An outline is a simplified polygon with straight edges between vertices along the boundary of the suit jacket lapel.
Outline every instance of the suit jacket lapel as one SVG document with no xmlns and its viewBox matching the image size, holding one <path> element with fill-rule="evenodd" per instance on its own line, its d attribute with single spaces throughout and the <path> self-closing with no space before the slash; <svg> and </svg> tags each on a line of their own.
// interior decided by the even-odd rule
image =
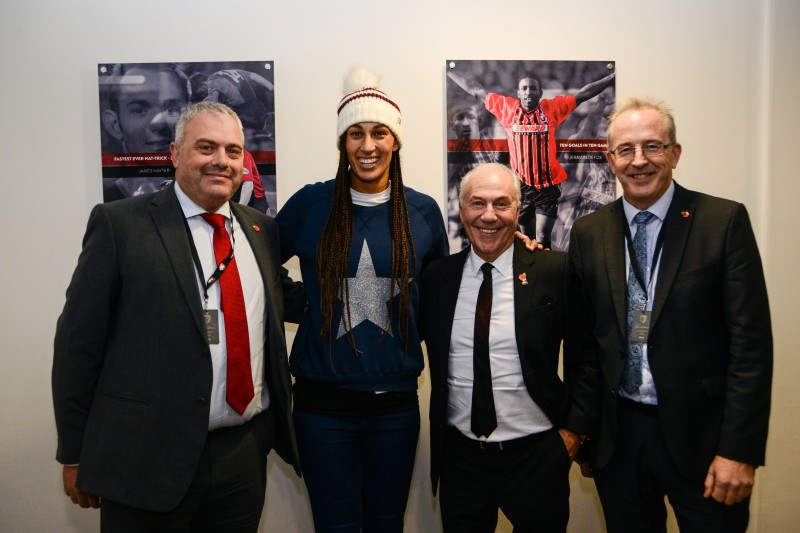
<svg viewBox="0 0 800 533">
<path fill-rule="evenodd" d="M 694 217 L 696 204 L 693 197 L 689 191 L 675 183 L 675 192 L 664 222 L 666 224 L 664 242 L 658 269 L 658 277 L 652 311 L 651 328 L 655 327 L 678 270 L 686 245 L 689 233 Z M 686 212 L 688 216 L 681 214 Z"/>
<path fill-rule="evenodd" d="M 625 257 L 625 224 L 627 224 L 621 198 L 613 202 L 610 209 L 604 237 L 606 261 L 614 308 L 620 330 L 625 337 L 627 328 L 627 277 Z"/>
<path fill-rule="evenodd" d="M 442 341 L 440 345 L 440 353 L 436 354 L 436 362 L 439 366 L 442 379 L 447 379 L 449 352 L 454 317 L 458 295 L 463 274 L 463 268 L 470 251 L 470 246 L 446 259 L 446 268 L 441 269 L 441 275 L 439 295 L 439 300 L 441 304 L 438 309 L 439 313 L 438 327 L 442 334 Z"/>
<path fill-rule="evenodd" d="M 535 262 L 535 253 L 528 252 L 522 242 L 515 239 L 513 258 L 513 281 L 515 320 L 515 330 L 518 352 L 521 357 L 525 353 L 526 339 L 526 332 L 530 329 L 527 321 L 533 300 L 532 296 L 536 280 L 536 272 L 533 267 Z"/>
<path fill-rule="evenodd" d="M 172 265 L 176 279 L 201 335 L 205 338 L 206 334 L 202 316 L 201 296 L 199 292 L 197 274 L 192 258 L 185 218 L 179 202 L 172 186 L 153 197 L 151 213 L 154 223 L 162 241 L 165 251 Z"/>
<path fill-rule="evenodd" d="M 267 246 L 267 239 L 257 234 L 264 230 L 254 220 L 247 211 L 239 204 L 235 202 L 230 202 L 232 212 L 239 222 L 240 226 L 248 241 L 252 250 L 262 275 L 262 281 L 264 285 L 266 298 L 268 303 L 267 309 L 275 309 L 277 304 L 275 300 L 276 289 L 271 282 L 276 279 L 276 274 L 273 263 L 270 259 L 269 252 Z"/>
</svg>

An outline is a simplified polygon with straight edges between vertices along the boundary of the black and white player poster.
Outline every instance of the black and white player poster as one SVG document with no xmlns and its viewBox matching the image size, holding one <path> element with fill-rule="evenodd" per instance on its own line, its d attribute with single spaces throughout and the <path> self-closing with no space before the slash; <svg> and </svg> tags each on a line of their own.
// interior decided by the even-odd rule
<svg viewBox="0 0 800 533">
<path fill-rule="evenodd" d="M 243 62 L 125 63 L 104 63 L 98 65 L 103 197 L 105 202 L 153 192 L 164 187 L 175 178 L 170 158 L 170 144 L 174 139 L 176 123 L 183 109 L 191 103 L 202 101 L 217 101 L 227 105 L 237 112 L 244 126 L 246 156 L 243 181 L 253 181 L 253 187 L 247 189 L 248 198 L 241 198 L 239 191 L 234 198 L 274 216 L 276 203 L 274 61 L 249 61 Z"/>
<path fill-rule="evenodd" d="M 525 234 L 554 250 L 564 251 L 568 248 L 570 228 L 575 220 L 615 199 L 615 179 L 605 158 L 607 119 L 615 103 L 615 63 L 610 61 L 503 60 L 448 60 L 445 65 L 446 82 L 448 231 L 451 253 L 460 250 L 468 244 L 458 214 L 458 197 L 461 180 L 468 171 L 482 163 L 497 162 L 509 165 L 520 179 L 522 197 L 519 224 Z"/>
</svg>

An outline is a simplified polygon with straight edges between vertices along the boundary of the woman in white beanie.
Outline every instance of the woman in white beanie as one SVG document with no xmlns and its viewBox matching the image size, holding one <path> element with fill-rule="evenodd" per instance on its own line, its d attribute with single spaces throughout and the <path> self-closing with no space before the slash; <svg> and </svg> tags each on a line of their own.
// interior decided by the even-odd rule
<svg viewBox="0 0 800 533">
<path fill-rule="evenodd" d="M 309 304 L 293 344 L 290 362 L 296 381 L 294 388 L 294 419 L 304 478 L 307 486 L 317 532 L 402 532 L 420 424 L 416 384 L 424 362 L 416 325 L 418 293 L 415 281 L 425 263 L 448 254 L 447 239 L 441 213 L 434 199 L 403 186 L 400 158 L 403 131 L 400 108 L 387 94 L 377 89 L 379 78 L 365 69 L 352 69 L 345 80 L 345 94 L 338 107 L 337 137 L 340 159 L 336 179 L 304 187 L 293 196 L 277 216 L 280 228 L 282 261 L 298 255 Z"/>
</svg>

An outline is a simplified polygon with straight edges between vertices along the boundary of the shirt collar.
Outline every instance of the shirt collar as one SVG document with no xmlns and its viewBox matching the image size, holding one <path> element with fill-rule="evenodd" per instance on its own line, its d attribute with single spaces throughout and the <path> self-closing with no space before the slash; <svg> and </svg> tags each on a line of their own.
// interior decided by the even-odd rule
<svg viewBox="0 0 800 533">
<path fill-rule="evenodd" d="M 176 179 L 174 183 L 174 189 L 185 218 L 189 219 L 189 218 L 201 215 L 207 211 L 194 202 L 180 187 Z M 231 212 L 229 202 L 225 202 L 215 213 L 220 214 L 231 220 Z"/>
<path fill-rule="evenodd" d="M 646 209 L 660 220 L 664 221 L 674 195 L 675 187 L 674 181 L 671 181 L 667 190 L 653 205 Z M 633 225 L 633 219 L 638 213 L 642 211 L 630 204 L 623 196 L 623 207 L 626 218 L 629 225 Z"/>
<path fill-rule="evenodd" d="M 507 277 L 512 275 L 514 243 L 491 263 L 502 276 Z M 486 261 L 479 257 L 474 250 L 474 248 L 471 248 L 466 263 L 467 273 L 474 276 L 482 276 L 480 268 Z"/>
</svg>

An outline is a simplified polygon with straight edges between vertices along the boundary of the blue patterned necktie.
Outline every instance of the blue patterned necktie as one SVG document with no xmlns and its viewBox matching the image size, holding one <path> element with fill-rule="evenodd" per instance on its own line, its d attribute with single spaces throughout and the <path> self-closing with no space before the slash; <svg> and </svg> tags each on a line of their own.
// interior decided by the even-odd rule
<svg viewBox="0 0 800 533">
<path fill-rule="evenodd" d="M 637 280 L 633 269 L 635 264 L 639 267 L 641 278 L 647 285 L 648 281 L 647 270 L 647 243 L 646 224 L 654 215 L 648 211 L 644 211 L 637 214 L 634 218 L 636 225 L 636 233 L 633 239 L 633 248 L 635 255 L 635 262 L 631 257 L 627 287 L 627 324 L 628 354 L 625 365 L 621 388 L 630 395 L 636 393 L 642 383 L 642 343 L 633 341 L 631 337 L 634 316 L 634 312 L 645 310 L 647 295 Z"/>
</svg>

